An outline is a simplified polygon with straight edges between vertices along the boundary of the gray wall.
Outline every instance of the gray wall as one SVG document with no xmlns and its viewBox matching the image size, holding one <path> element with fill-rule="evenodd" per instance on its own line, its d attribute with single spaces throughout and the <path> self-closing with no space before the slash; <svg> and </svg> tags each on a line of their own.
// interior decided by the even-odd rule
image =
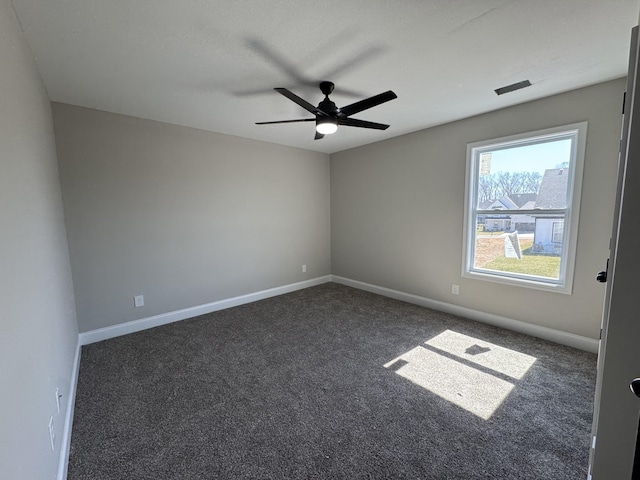
<svg viewBox="0 0 640 480">
<path fill-rule="evenodd" d="M 63 408 L 67 404 L 74 357 L 78 338 L 67 242 L 65 231 L 52 121 L 49 101 L 9 0 L 0 0 L 0 306 L 0 411 L 0 477 L 8 479 L 52 479 L 57 472 L 65 412 L 57 413 L 55 391 L 58 386 L 62 394 Z M 49 416 L 54 416 L 54 425 L 58 438 L 55 451 L 51 450 L 48 429 Z"/>
<path fill-rule="evenodd" d="M 509 108 L 335 154 L 331 158 L 331 195 L 332 273 L 341 276 L 591 338 L 598 338 L 602 312 L 604 288 L 593 280 L 595 273 L 604 268 L 607 257 L 615 191 L 624 79 L 610 82 Z M 467 143 L 584 121 L 589 121 L 573 295 L 546 292 L 461 277 L 463 216 Z M 460 296 L 451 295 L 451 283 L 460 284 Z"/>
<path fill-rule="evenodd" d="M 329 155 L 83 108 L 53 103 L 53 111 L 80 331 L 87 331 L 330 274 Z M 144 294 L 146 306 L 134 309 L 133 295 Z M 302 264 L 307 264 L 307 272 L 302 274 Z"/>
</svg>

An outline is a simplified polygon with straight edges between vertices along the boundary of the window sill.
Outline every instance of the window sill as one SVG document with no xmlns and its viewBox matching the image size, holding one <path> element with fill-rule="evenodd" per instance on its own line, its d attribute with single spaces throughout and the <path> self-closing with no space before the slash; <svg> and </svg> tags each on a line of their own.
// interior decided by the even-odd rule
<svg viewBox="0 0 640 480">
<path fill-rule="evenodd" d="M 570 295 L 572 294 L 572 286 L 569 282 L 564 284 L 546 282 L 542 280 L 529 279 L 520 277 L 514 277 L 472 270 L 463 272 L 462 277 L 467 278 L 520 287 Z"/>
</svg>

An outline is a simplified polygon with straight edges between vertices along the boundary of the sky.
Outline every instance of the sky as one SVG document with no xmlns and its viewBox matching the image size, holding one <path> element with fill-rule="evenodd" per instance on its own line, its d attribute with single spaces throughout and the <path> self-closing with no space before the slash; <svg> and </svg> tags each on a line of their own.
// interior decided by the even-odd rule
<svg viewBox="0 0 640 480">
<path fill-rule="evenodd" d="M 555 141 L 531 145 L 527 145 L 504 149 L 493 150 L 491 160 L 490 173 L 494 173 L 502 171 L 506 172 L 535 171 L 543 174 L 546 169 L 554 168 L 561 163 L 570 161 L 571 143 L 571 139 L 561 139 Z"/>
</svg>

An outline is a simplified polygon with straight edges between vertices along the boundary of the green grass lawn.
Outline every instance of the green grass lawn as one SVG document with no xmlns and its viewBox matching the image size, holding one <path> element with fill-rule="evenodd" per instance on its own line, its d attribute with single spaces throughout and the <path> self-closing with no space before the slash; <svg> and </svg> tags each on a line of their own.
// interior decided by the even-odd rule
<svg viewBox="0 0 640 480">
<path fill-rule="evenodd" d="M 493 260 L 482 267 L 486 269 L 539 276 L 557 279 L 559 278 L 561 257 L 557 256 L 540 254 L 531 254 L 532 240 L 525 242 L 521 242 L 521 246 L 523 254 L 522 259 L 501 257 Z"/>
</svg>

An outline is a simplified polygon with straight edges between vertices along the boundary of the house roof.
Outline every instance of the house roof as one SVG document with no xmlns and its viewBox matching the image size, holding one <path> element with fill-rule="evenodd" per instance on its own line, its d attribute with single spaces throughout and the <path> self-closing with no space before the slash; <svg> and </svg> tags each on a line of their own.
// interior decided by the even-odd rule
<svg viewBox="0 0 640 480">
<path fill-rule="evenodd" d="M 488 200 L 490 201 L 479 202 L 478 207 L 479 209 L 490 210 L 502 210 L 506 209 L 513 210 L 517 209 L 520 207 L 507 196 L 505 196 L 498 199 Z"/>
<path fill-rule="evenodd" d="M 524 208 L 525 204 L 531 202 L 535 202 L 537 195 L 536 193 L 520 193 L 516 194 L 512 194 L 508 197 L 520 208 Z"/>
<path fill-rule="evenodd" d="M 535 204 L 536 204 L 535 200 L 533 200 L 527 202 L 520 207 L 521 210 L 531 210 L 535 208 Z"/>
<path fill-rule="evenodd" d="M 566 199 L 569 174 L 568 168 L 559 168 L 557 169 L 549 169 L 545 170 L 537 198 L 535 204 L 535 208 L 542 208 L 546 209 L 555 208 L 566 208 Z"/>
</svg>

